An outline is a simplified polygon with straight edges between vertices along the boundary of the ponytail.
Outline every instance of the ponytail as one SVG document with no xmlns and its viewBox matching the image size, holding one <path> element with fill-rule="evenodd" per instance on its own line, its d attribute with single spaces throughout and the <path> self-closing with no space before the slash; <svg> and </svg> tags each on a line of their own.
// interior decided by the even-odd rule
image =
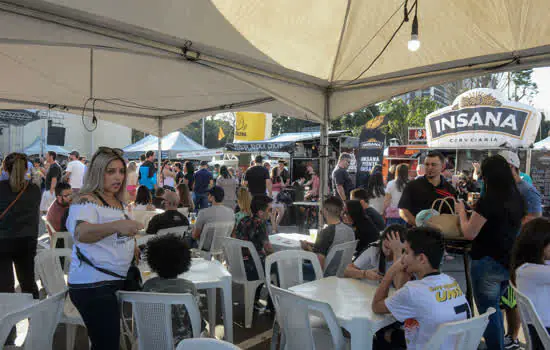
<svg viewBox="0 0 550 350">
<path fill-rule="evenodd" d="M 13 192 L 20 192 L 25 186 L 25 178 L 28 168 L 26 155 L 17 153 L 12 153 L 6 157 L 4 164 L 5 168 L 9 175 L 9 183 L 11 188 Z"/>
</svg>

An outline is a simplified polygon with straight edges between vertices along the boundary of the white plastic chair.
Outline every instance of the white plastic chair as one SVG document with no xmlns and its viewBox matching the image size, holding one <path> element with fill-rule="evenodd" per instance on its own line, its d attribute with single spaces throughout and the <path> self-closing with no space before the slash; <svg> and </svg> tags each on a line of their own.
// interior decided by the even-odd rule
<svg viewBox="0 0 550 350">
<path fill-rule="evenodd" d="M 74 243 L 73 241 L 72 234 L 69 232 L 56 232 L 52 234 L 51 243 L 51 248 L 55 250 L 57 243 L 58 240 L 63 240 L 64 244 L 64 248 L 72 249 Z"/>
<path fill-rule="evenodd" d="M 195 297 L 189 293 L 176 294 L 166 293 L 132 292 L 124 292 L 120 291 L 118 294 L 121 308 L 124 307 L 123 303 L 131 303 L 133 316 L 137 333 L 137 339 L 138 349 L 173 350 L 175 346 L 173 337 L 172 326 L 172 305 L 184 305 L 190 318 L 193 335 L 193 337 L 199 337 L 201 330 L 201 318 L 198 306 Z M 127 325 L 123 318 L 123 322 L 125 329 Z"/>
<path fill-rule="evenodd" d="M 529 325 L 535 328 L 539 338 L 545 349 L 550 349 L 550 336 L 547 332 L 540 318 L 537 313 L 531 300 L 524 294 L 519 291 L 516 287 L 512 285 L 513 289 L 516 294 L 516 298 L 520 313 L 520 317 L 527 344 L 527 350 L 531 350 L 533 346 L 533 343 L 529 329 Z"/>
<path fill-rule="evenodd" d="M 346 267 L 352 262 L 353 256 L 355 252 L 358 241 L 357 240 L 339 244 L 331 247 L 325 260 L 324 269 L 324 277 L 334 276 L 339 277 L 344 277 L 344 272 Z M 327 270 L 330 268 L 330 271 Z"/>
<path fill-rule="evenodd" d="M 255 293 L 258 287 L 265 283 L 264 270 L 257 251 L 252 242 L 226 237 L 223 242 L 223 248 L 228 266 L 230 272 L 232 276 L 232 282 L 243 285 L 244 289 L 245 319 L 245 327 L 250 329 L 253 317 Z M 258 273 L 259 279 L 251 281 L 247 280 L 246 271 L 244 265 L 243 252 L 242 254 L 243 248 L 247 248 L 250 253 Z"/>
<path fill-rule="evenodd" d="M 277 252 L 267 256 L 265 264 L 266 276 L 266 284 L 276 310 L 276 318 L 273 325 L 273 332 L 271 345 L 271 349 L 276 350 L 280 331 L 279 326 L 281 322 L 279 319 L 280 315 L 276 302 L 271 294 L 271 286 L 273 273 L 272 268 L 273 264 L 277 263 L 278 279 L 278 284 L 280 288 L 287 289 L 300 284 L 304 284 L 303 273 L 303 265 L 304 261 L 310 261 L 313 267 L 315 276 L 315 280 L 323 278 L 323 272 L 319 261 L 317 255 L 312 252 L 297 250 L 286 250 Z M 324 323 L 319 321 L 318 317 L 314 317 L 313 327 L 325 327 Z M 285 342 L 285 337 L 283 333 L 280 341 L 281 347 Z"/>
<path fill-rule="evenodd" d="M 181 213 L 183 215 L 187 217 L 189 213 L 189 208 L 185 207 L 183 208 L 178 208 L 177 211 Z"/>
<path fill-rule="evenodd" d="M 424 350 L 439 350 L 445 341 L 450 337 L 454 337 L 455 339 L 453 350 L 477 350 L 484 332 L 489 321 L 489 317 L 496 311 L 494 308 L 488 308 L 485 313 L 476 317 L 461 321 L 447 323 L 441 324 L 425 346 Z"/>
<path fill-rule="evenodd" d="M 41 218 L 45 224 L 47 228 L 49 233 L 50 231 L 53 236 L 53 233 L 57 232 L 48 220 L 46 215 L 42 215 Z"/>
<path fill-rule="evenodd" d="M 340 350 L 346 348 L 346 341 L 332 309 L 329 304 L 302 297 L 294 293 L 272 285 L 271 290 L 273 300 L 280 314 L 281 324 L 286 336 L 286 342 L 285 349 L 311 349 L 315 350 L 322 349 L 329 349 Z M 326 329 L 312 327 L 310 317 L 312 312 L 319 313 L 326 322 L 328 330 Z"/>
<path fill-rule="evenodd" d="M 195 338 L 191 339 L 186 339 L 181 341 L 178 345 L 176 350 L 240 350 L 240 348 L 228 342 L 220 340 L 208 338 Z"/>
<path fill-rule="evenodd" d="M 29 318 L 29 326 L 27 335 L 25 340 L 24 349 L 28 350 L 41 349 L 52 349 L 54 334 L 61 317 L 66 291 L 64 291 L 41 301 L 32 302 L 25 307 L 17 308 L 17 310 L 9 313 L 0 318 L 0 344 L 4 344 L 12 329 L 18 323 Z"/>
<path fill-rule="evenodd" d="M 167 234 L 172 233 L 178 236 L 184 237 L 187 232 L 188 232 L 189 228 L 188 226 L 179 226 L 175 227 L 158 230 L 157 234 L 158 236 Z"/>
<path fill-rule="evenodd" d="M 215 222 L 207 223 L 203 228 L 201 233 L 199 242 L 198 246 L 198 250 L 203 257 L 208 260 L 213 256 L 217 256 L 223 253 L 222 249 L 223 239 L 230 236 L 233 230 L 234 222 Z"/>
<path fill-rule="evenodd" d="M 65 258 L 65 266 L 70 265 L 72 250 L 67 248 L 55 249 L 45 250 L 38 253 L 35 258 L 35 276 L 40 279 L 43 286 L 48 296 L 52 296 L 67 290 L 64 270 L 60 263 L 60 257 Z M 67 297 L 65 301 L 62 317 L 60 322 L 66 324 L 66 335 L 67 349 L 71 350 L 74 349 L 77 326 L 85 326 L 83 319 L 69 297 Z"/>
</svg>

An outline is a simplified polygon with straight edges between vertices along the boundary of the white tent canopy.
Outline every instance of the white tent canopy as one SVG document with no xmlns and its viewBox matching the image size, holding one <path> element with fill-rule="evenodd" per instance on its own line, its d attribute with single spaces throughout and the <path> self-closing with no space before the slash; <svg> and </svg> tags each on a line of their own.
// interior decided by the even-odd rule
<svg viewBox="0 0 550 350">
<path fill-rule="evenodd" d="M 169 157 L 167 158 L 176 159 L 177 153 L 191 151 L 203 151 L 208 149 L 197 143 L 185 135 L 180 131 L 175 131 L 161 138 L 161 149 L 163 153 L 163 158 Z M 136 158 L 140 155 L 148 151 L 158 151 L 158 137 L 153 135 L 149 135 L 134 144 L 125 147 L 123 150 L 126 154 L 132 158 Z"/>
<path fill-rule="evenodd" d="M 70 152 L 61 146 L 54 145 L 50 145 L 46 144 L 42 153 L 42 138 L 37 137 L 30 145 L 23 150 L 24 153 L 28 155 L 40 155 L 44 152 L 45 153 L 50 151 L 54 151 L 59 155 L 68 156 Z"/>
<path fill-rule="evenodd" d="M 533 149 L 536 150 L 550 150 L 550 137 L 548 137 L 534 144 L 533 145 Z"/>
</svg>

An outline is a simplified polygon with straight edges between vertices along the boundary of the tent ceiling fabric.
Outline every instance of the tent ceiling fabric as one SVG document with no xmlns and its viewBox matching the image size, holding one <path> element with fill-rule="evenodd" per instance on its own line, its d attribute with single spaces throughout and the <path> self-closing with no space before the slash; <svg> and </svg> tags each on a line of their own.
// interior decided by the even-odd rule
<svg viewBox="0 0 550 350">
<path fill-rule="evenodd" d="M 217 0 L 118 0 L 8 0 L 0 2 L 0 64 L 3 68 L 3 78 L 0 82 L 0 108 L 27 108 L 51 104 L 66 105 L 74 112 L 81 108 L 90 96 L 97 99 L 95 106 L 98 117 L 156 134 L 160 132 L 157 117 L 162 118 L 162 134 L 167 133 L 203 116 L 223 111 L 242 110 L 279 113 L 322 122 L 327 105 L 329 116 L 334 118 L 367 105 L 414 89 L 468 76 L 499 70 L 546 65 L 550 62 L 550 0 L 423 0 L 418 3 L 421 49 L 413 53 L 407 50 L 416 1 L 409 0 L 410 21 L 402 26 L 379 59 L 375 59 L 403 21 L 404 1 L 312 0 L 295 1 Z M 187 55 L 181 54 L 183 46 L 190 50 Z"/>
</svg>

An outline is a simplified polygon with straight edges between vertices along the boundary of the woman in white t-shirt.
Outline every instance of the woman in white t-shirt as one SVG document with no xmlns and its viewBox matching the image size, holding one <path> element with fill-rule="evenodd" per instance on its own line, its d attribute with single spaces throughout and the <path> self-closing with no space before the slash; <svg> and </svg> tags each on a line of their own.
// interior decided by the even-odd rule
<svg viewBox="0 0 550 350">
<path fill-rule="evenodd" d="M 378 281 L 382 279 L 385 273 L 393 263 L 399 260 L 403 252 L 406 232 L 406 228 L 401 225 L 390 225 L 384 231 L 380 237 L 379 241 L 370 245 L 355 261 L 347 266 L 344 273 L 345 277 L 360 279 L 365 279 Z M 405 284 L 408 280 L 405 274 L 398 275 L 394 281 L 394 285 L 399 287 Z"/>
<path fill-rule="evenodd" d="M 126 169 L 121 150 L 101 147 L 94 155 L 79 196 L 70 207 L 66 226 L 73 236 L 74 243 L 68 281 L 70 298 L 82 317 L 88 332 L 91 343 L 91 349 L 118 350 L 120 335 L 119 321 L 120 315 L 116 292 L 122 288 L 136 249 L 134 236 L 144 226 L 138 222 L 129 219 L 125 208 L 126 184 Z"/>
<path fill-rule="evenodd" d="M 522 293 L 526 295 L 532 302 L 544 326 L 550 335 L 550 298 L 547 296 L 550 295 L 550 221 L 546 218 L 537 218 L 524 225 L 520 234 L 515 243 L 512 259 L 512 281 Z M 544 349 L 534 328 L 529 325 L 529 329 L 533 343 L 532 350 Z"/>
<path fill-rule="evenodd" d="M 404 188 L 409 181 L 408 172 L 408 165 L 404 164 L 399 164 L 396 169 L 396 178 L 388 182 L 386 190 L 384 205 L 384 212 L 387 225 L 395 224 L 406 225 L 406 222 L 400 217 L 399 212 L 398 204 L 401 198 Z"/>
</svg>

